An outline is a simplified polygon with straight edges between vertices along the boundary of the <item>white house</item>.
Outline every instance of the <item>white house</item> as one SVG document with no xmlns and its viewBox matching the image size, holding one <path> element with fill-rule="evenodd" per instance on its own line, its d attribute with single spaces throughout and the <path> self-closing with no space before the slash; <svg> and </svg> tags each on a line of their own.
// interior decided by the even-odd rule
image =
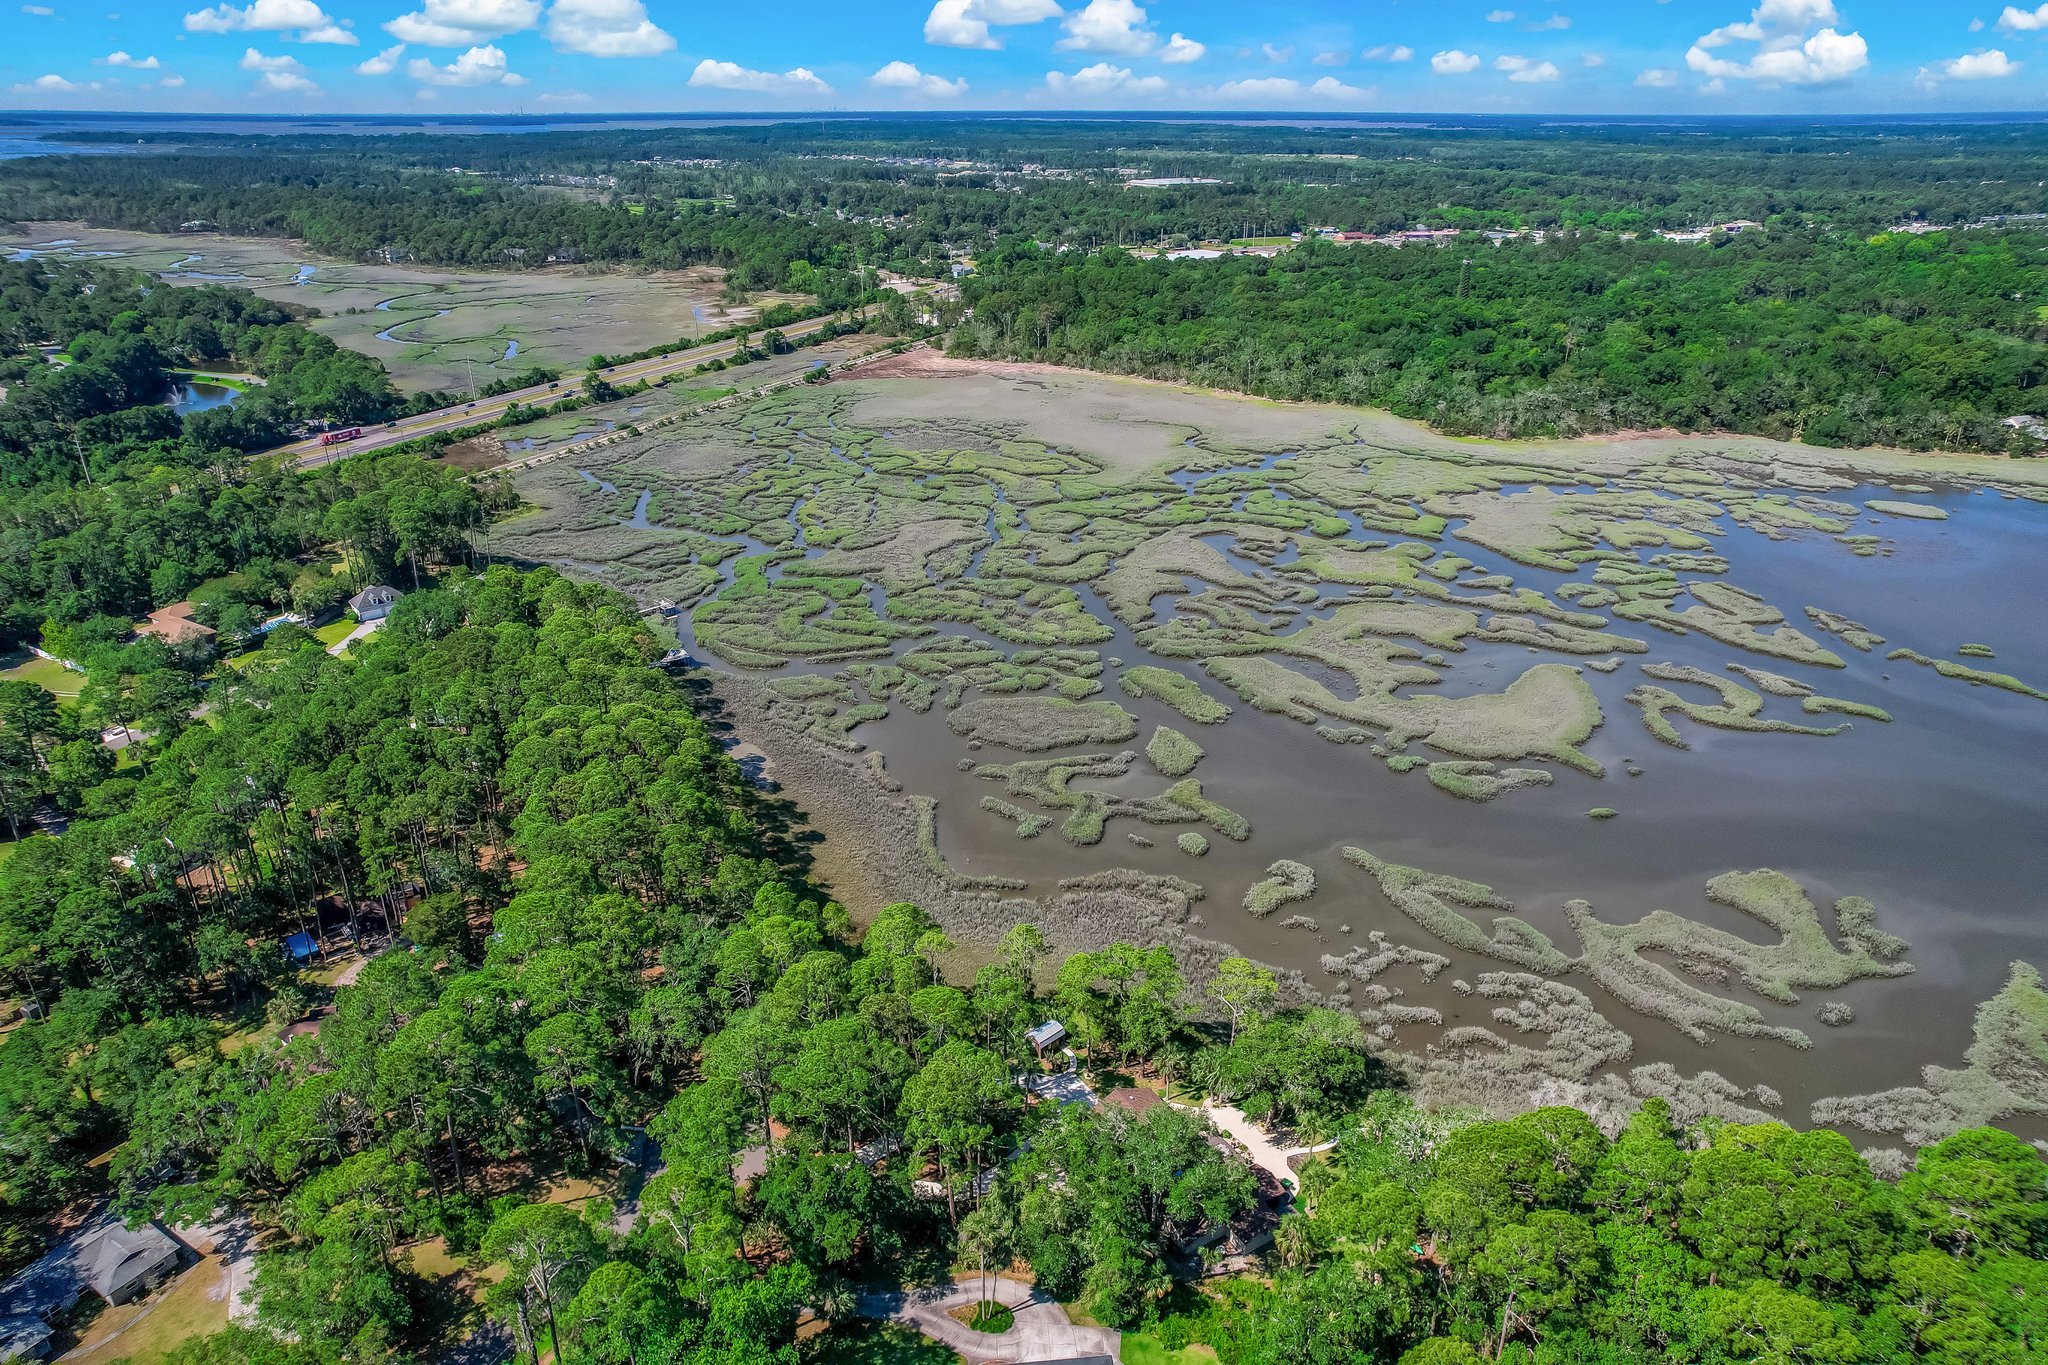
<svg viewBox="0 0 2048 1365">
<path fill-rule="evenodd" d="M 384 619 L 402 595 L 398 590 L 379 584 L 372 584 L 350 598 L 348 604 L 351 611 L 360 622 L 369 622 Z"/>
</svg>

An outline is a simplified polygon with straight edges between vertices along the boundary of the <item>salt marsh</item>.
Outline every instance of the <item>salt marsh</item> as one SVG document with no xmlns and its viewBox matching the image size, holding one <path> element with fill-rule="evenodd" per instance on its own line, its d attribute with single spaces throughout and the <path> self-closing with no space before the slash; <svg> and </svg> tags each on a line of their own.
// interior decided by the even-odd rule
<svg viewBox="0 0 2048 1365">
<path fill-rule="evenodd" d="M 681 640 L 794 800 L 827 834 L 819 863 L 855 908 L 920 898 L 961 938 L 992 938 L 1025 917 L 1077 948 L 1124 936 L 1171 943 L 1194 965 L 1237 950 L 1282 968 L 1293 991 L 1342 1001 L 1438 1096 L 1505 1109 L 1561 1098 L 1599 1107 L 1675 1086 L 1698 1111 L 1808 1118 L 1815 1102 L 1921 1084 L 1923 1066 L 1961 1067 L 1977 1006 L 2005 987 L 2011 961 L 2048 959 L 2034 898 L 2048 876 L 2048 791 L 2030 779 L 2048 741 L 2048 636 L 2029 587 L 2048 558 L 2048 466 L 2000 459 L 1833 451 L 1726 437 L 1506 445 L 1445 438 L 1379 413 L 1263 403 L 1037 369 L 924 365 L 909 374 L 806 388 L 594 452 L 587 474 L 552 465 L 519 476 L 536 511 L 493 532 L 501 553 L 580 566 L 654 604 L 669 599 Z M 1416 916 L 1388 866 L 1464 898 L 1456 914 Z M 2001 1091 L 2001 1119 L 2026 1130 L 2028 1107 Z"/>
</svg>

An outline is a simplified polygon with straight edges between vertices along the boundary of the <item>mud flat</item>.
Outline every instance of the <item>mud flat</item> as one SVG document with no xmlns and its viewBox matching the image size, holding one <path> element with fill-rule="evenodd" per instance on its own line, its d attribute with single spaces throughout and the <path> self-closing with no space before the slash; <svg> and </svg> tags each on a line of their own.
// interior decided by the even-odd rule
<svg viewBox="0 0 2048 1365">
<path fill-rule="evenodd" d="M 794 802 L 824 829 L 819 868 L 853 907 L 919 898 L 963 941 L 994 938 L 1022 918 L 1077 948 L 1121 937 L 1169 944 L 1197 968 L 1226 945 L 1281 969 L 1296 996 L 1341 1002 L 1427 1096 L 1499 1110 L 1558 1100 L 1613 1118 L 1648 1093 L 1670 1093 L 1686 1115 L 1804 1115 L 1828 1096 L 1885 1094 L 1964 1054 L 1971 1011 L 2000 991 L 2010 961 L 2048 959 L 2035 897 L 2048 875 L 2048 798 L 2019 756 L 2048 751 L 2048 708 L 1975 664 L 2026 687 L 2048 675 L 2048 637 L 2014 628 L 2048 544 L 2048 462 L 1854 452 L 1705 438 L 1511 445 L 1449 439 L 1369 411 L 1260 403 L 1025 366 L 963 365 L 927 355 L 686 422 L 517 476 L 534 512 L 493 532 L 503 547 L 601 576 L 663 614 Z M 1946 518 L 1863 513 L 1903 493 Z"/>
<path fill-rule="evenodd" d="M 291 241 L 200 233 L 165 235 L 88 228 L 77 224 L 30 224 L 17 235 L 0 234 L 0 251 L 63 238 L 76 239 L 64 254 L 149 271 L 176 285 L 226 283 L 275 300 L 319 309 L 314 327 L 340 344 L 383 360 L 402 390 L 457 391 L 536 366 L 576 369 L 595 353 L 624 354 L 739 323 L 753 317 L 762 304 L 796 296 L 771 295 L 743 308 L 722 304 L 723 273 L 711 267 L 641 273 L 562 268 L 513 273 L 392 266 L 326 259 Z"/>
</svg>

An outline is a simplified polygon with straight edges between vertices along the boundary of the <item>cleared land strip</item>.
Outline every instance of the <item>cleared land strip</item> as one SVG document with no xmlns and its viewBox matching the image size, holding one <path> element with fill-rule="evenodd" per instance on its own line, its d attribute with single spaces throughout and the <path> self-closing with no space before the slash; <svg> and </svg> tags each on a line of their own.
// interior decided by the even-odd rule
<svg viewBox="0 0 2048 1365">
<path fill-rule="evenodd" d="M 317 435 L 265 453 L 290 457 L 297 467 L 312 468 L 365 451 L 375 450 L 442 432 L 488 423 L 500 417 L 514 405 L 529 405 L 561 398 L 589 375 L 585 372 L 564 375 L 551 386 L 537 385 L 465 404 L 419 414 L 367 432 L 357 440 L 323 448 Z M 713 359 L 723 359 L 735 354 L 744 338 L 734 338 L 609 367 L 596 372 L 610 384 L 626 384 L 663 377 Z M 779 328 L 790 339 L 818 332 L 832 320 L 827 315 Z"/>
<path fill-rule="evenodd" d="M 760 397 L 808 382 L 807 371 L 733 393 L 707 403 L 668 414 L 650 421 L 616 429 L 488 470 L 491 474 L 519 472 L 569 456 L 588 452 L 714 411 L 754 401 Z M 826 373 L 842 373 L 899 353 L 894 343 L 826 367 Z M 922 349 L 925 343 L 918 343 L 912 349 Z"/>
</svg>

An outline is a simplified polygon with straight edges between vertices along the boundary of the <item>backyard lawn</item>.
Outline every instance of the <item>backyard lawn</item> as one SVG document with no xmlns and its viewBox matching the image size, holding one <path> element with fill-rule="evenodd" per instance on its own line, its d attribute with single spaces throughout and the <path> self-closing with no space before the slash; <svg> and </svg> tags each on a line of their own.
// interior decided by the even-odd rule
<svg viewBox="0 0 2048 1365">
<path fill-rule="evenodd" d="M 57 696 L 61 702 L 74 703 L 84 684 L 84 676 L 49 660 L 23 652 L 9 654 L 0 658 L 7 666 L 0 669 L 0 679 L 17 679 L 32 682 Z"/>
<path fill-rule="evenodd" d="M 108 1307 L 88 1325 L 78 1345 L 63 1358 L 81 1365 L 106 1365 L 124 1359 L 136 1365 L 154 1365 L 185 1339 L 218 1331 L 227 1323 L 228 1297 L 227 1268 L 218 1256 L 208 1256 L 180 1274 L 171 1284 L 138 1303 Z"/>
<path fill-rule="evenodd" d="M 1155 1332 L 1127 1333 L 1122 1336 L 1120 1358 L 1124 1365 L 1214 1365 L 1218 1358 L 1214 1349 L 1206 1345 L 1192 1344 L 1178 1350 L 1168 1350 Z"/>
</svg>

